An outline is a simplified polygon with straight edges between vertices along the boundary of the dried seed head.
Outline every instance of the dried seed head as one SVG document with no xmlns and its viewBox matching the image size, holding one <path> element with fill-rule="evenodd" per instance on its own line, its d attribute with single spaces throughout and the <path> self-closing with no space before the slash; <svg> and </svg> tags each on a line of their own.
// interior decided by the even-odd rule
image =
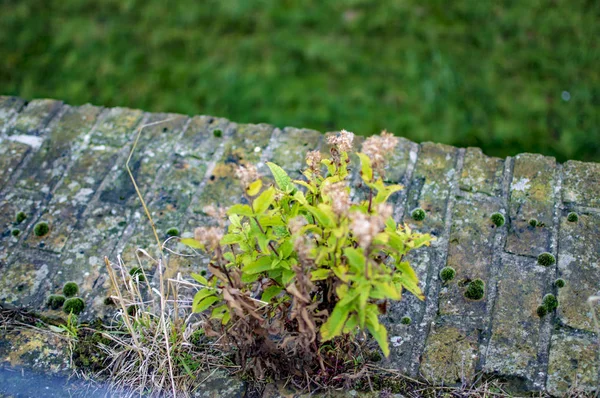
<svg viewBox="0 0 600 398">
<path fill-rule="evenodd" d="M 384 227 L 385 219 L 378 214 L 370 215 L 364 214 L 360 212 L 354 212 L 350 214 L 351 222 L 351 230 L 353 235 L 356 239 L 361 247 L 365 249 L 370 246 L 374 238 Z"/>
<path fill-rule="evenodd" d="M 308 224 L 305 218 L 301 216 L 296 216 L 288 221 L 288 226 L 292 234 L 298 234 L 301 228 Z"/>
<path fill-rule="evenodd" d="M 241 182 L 244 188 L 248 186 L 259 178 L 259 174 L 256 168 L 253 164 L 246 165 L 248 166 L 238 165 L 235 171 L 236 176 Z"/>
<path fill-rule="evenodd" d="M 336 182 L 338 183 L 329 184 L 323 187 L 322 193 L 326 195 L 331 199 L 331 203 L 332 209 L 336 215 L 341 216 L 347 214 L 351 204 L 348 188 L 344 182 Z"/>
<path fill-rule="evenodd" d="M 339 152 L 347 152 L 351 150 L 353 144 L 354 134 L 345 130 L 341 130 L 339 134 L 334 136 L 330 136 L 326 139 L 328 144 L 336 147 Z"/>
<path fill-rule="evenodd" d="M 386 203 L 382 203 L 378 205 L 377 206 L 376 210 L 380 217 L 382 217 L 384 222 L 390 217 L 393 215 L 393 208 L 390 204 Z"/>
<path fill-rule="evenodd" d="M 393 152 L 399 141 L 398 138 L 384 130 L 379 136 L 371 136 L 364 141 L 362 145 L 361 151 L 371 159 L 372 167 L 379 172 L 382 176 L 386 165 L 386 155 Z"/>
<path fill-rule="evenodd" d="M 321 162 L 322 158 L 321 154 L 319 151 L 315 150 L 316 151 L 311 151 L 307 152 L 306 157 L 306 162 L 309 167 L 309 169 L 315 173 L 320 173 Z"/>
<path fill-rule="evenodd" d="M 194 239 L 198 241 L 204 245 L 207 250 L 214 250 L 218 245 L 223 236 L 223 229 L 216 227 L 197 227 L 194 232 Z"/>
<path fill-rule="evenodd" d="M 220 227 L 224 227 L 225 226 L 225 222 L 227 219 L 227 208 L 220 207 L 216 207 L 212 205 L 208 205 L 203 207 L 202 211 L 209 216 L 217 221 Z"/>
</svg>

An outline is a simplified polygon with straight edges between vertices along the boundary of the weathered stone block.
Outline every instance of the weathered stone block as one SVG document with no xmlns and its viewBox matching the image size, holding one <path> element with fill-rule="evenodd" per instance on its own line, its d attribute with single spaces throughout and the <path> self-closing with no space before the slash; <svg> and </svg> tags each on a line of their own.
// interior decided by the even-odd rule
<svg viewBox="0 0 600 398">
<path fill-rule="evenodd" d="M 557 331 L 552 337 L 550 351 L 547 385 L 548 392 L 556 396 L 582 396 L 586 393 L 591 394 L 599 388 L 599 373 L 598 357 L 599 349 L 597 339 L 590 335 L 578 335 L 565 330 Z"/>
<path fill-rule="evenodd" d="M 481 149 L 477 148 L 467 148 L 465 152 L 463 169 L 459 181 L 459 185 L 460 189 L 469 192 L 486 194 L 492 196 L 500 196 L 504 162 L 502 159 L 487 156 L 482 153 Z"/>
<path fill-rule="evenodd" d="M 43 195 L 36 193 L 26 192 L 19 190 L 11 190 L 6 193 L 4 198 L 0 199 L 0 264 L 5 263 L 12 250 L 18 243 L 22 236 L 26 234 L 28 230 L 32 228 L 35 220 L 35 216 L 43 201 Z M 19 211 L 25 213 L 26 218 L 20 222 L 17 222 L 16 215 Z M 18 230 L 19 234 L 15 237 L 12 230 Z"/>
<path fill-rule="evenodd" d="M 578 161 L 569 161 L 564 164 L 563 173 L 562 198 L 565 203 L 571 203 L 583 206 L 595 207 L 596 208 L 600 207 L 600 163 L 586 163 Z"/>
<path fill-rule="evenodd" d="M 78 148 L 83 143 L 77 142 L 77 137 L 90 131 L 99 115 L 101 108 L 89 105 L 78 107 L 69 107 L 58 121 L 51 123 L 51 130 L 41 147 L 34 155 L 25 167 L 22 174 L 16 183 L 17 187 L 45 193 L 49 193 L 60 179 Z"/>
<path fill-rule="evenodd" d="M 554 158 L 531 154 L 523 154 L 515 156 L 513 177 L 510 190 L 508 227 L 509 231 L 506 244 L 506 251 L 520 255 L 537 256 L 541 253 L 549 251 L 553 225 L 554 203 L 555 196 L 554 191 L 556 183 L 555 171 L 556 163 Z M 534 227 L 529 224 L 531 219 L 535 219 L 543 225 Z"/>
<path fill-rule="evenodd" d="M 39 136 L 44 134 L 45 128 L 53 117 L 58 113 L 62 106 L 62 102 L 60 101 L 48 99 L 31 100 L 24 109 L 20 112 L 15 121 L 7 130 L 7 134 L 10 136 L 21 135 L 28 135 Z"/>
<path fill-rule="evenodd" d="M 554 275 L 548 268 L 537 265 L 535 259 L 509 255 L 503 255 L 496 300 L 492 317 L 492 332 L 487 351 L 487 357 L 484 369 L 487 373 L 491 373 L 519 379 L 529 388 L 533 388 L 533 383 L 539 369 L 539 364 L 537 360 L 540 338 L 540 327 L 542 322 L 536 312 L 537 307 L 541 304 L 543 296 L 547 293 L 551 292 L 549 278 Z"/>
<path fill-rule="evenodd" d="M 91 146 L 100 146 L 104 145 L 117 148 L 121 148 L 132 141 L 139 125 L 143 115 L 143 112 L 139 110 L 133 110 L 126 108 L 121 108 L 120 107 L 107 109 L 103 114 L 101 119 L 91 134 L 89 142 Z"/>
<path fill-rule="evenodd" d="M 270 161 L 280 166 L 286 170 L 292 179 L 298 179 L 302 176 L 301 171 L 307 167 L 305 160 L 307 151 L 318 150 L 321 146 L 324 136 L 315 130 L 291 128 L 287 127 L 276 136 L 275 136 L 271 143 L 271 151 Z M 269 171 L 267 177 L 271 176 Z"/>
<path fill-rule="evenodd" d="M 571 327 L 592 332 L 595 331 L 592 319 L 591 310 L 586 300 L 591 296 L 600 294 L 600 214 L 580 214 L 578 222 L 568 222 L 565 211 L 560 220 L 558 263 L 559 275 L 566 283 L 565 287 L 558 290 L 559 307 L 558 312 L 560 320 L 565 324 Z"/>
<path fill-rule="evenodd" d="M 16 97 L 4 96 L 0 96 L 0 133 L 5 131 L 6 128 L 9 121 L 21 110 L 25 103 L 23 99 Z"/>
<path fill-rule="evenodd" d="M 57 272 L 57 260 L 55 257 L 46 255 L 37 255 L 33 253 L 16 252 L 9 259 L 8 263 L 0 274 L 0 303 L 16 306 L 27 306 L 31 308 L 39 308 L 44 305 L 46 298 L 45 293 L 49 291 L 49 280 L 50 276 Z"/>
<path fill-rule="evenodd" d="M 19 166 L 30 149 L 30 146 L 22 143 L 5 139 L 0 141 L 0 189 L 4 188 L 17 168 Z"/>
<path fill-rule="evenodd" d="M 7 365 L 13 367 L 18 367 L 22 366 L 27 368 L 54 374 L 70 372 L 69 366 L 70 358 L 68 340 L 56 334 L 50 333 L 31 328 L 21 328 L 17 329 L 12 329 L 4 333 L 0 339 L 0 365 Z M 43 396 L 43 392 L 39 390 L 35 392 Z M 25 389 L 19 389 L 20 392 Z M 42 387 L 38 385 L 38 389 Z"/>
</svg>

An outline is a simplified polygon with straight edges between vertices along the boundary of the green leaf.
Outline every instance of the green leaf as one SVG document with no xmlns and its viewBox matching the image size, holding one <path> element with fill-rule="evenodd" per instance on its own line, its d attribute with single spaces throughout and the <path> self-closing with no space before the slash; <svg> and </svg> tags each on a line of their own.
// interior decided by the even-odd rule
<svg viewBox="0 0 600 398">
<path fill-rule="evenodd" d="M 257 217 L 260 224 L 264 227 L 280 226 L 284 226 L 285 224 L 282 219 L 281 216 L 275 215 L 276 216 L 267 215 L 264 215 Z"/>
<path fill-rule="evenodd" d="M 182 238 L 179 242 L 187 246 L 195 249 L 199 249 L 203 250 L 205 249 L 203 244 L 193 238 Z"/>
<path fill-rule="evenodd" d="M 279 286 L 271 286 L 264 290 L 260 300 L 268 302 L 274 297 L 278 295 L 283 289 Z"/>
<path fill-rule="evenodd" d="M 354 331 L 358 325 L 358 317 L 354 314 L 352 314 L 348 319 L 345 324 L 343 329 L 343 333 L 350 333 Z"/>
<path fill-rule="evenodd" d="M 311 272 L 311 281 L 325 280 L 326 279 L 331 275 L 331 270 L 326 268 L 321 268 Z"/>
<path fill-rule="evenodd" d="M 201 291 L 196 294 L 191 311 L 199 313 L 202 312 L 211 306 L 211 305 L 220 300 L 220 298 L 214 295 L 208 295 L 210 296 L 197 300 L 196 297 L 200 297 L 202 296 L 198 294 L 203 291 Z M 210 294 L 213 294 L 213 292 L 210 292 Z M 209 290 L 207 289 L 202 289 L 205 290 Z"/>
<path fill-rule="evenodd" d="M 295 180 L 293 181 L 296 185 L 297 184 L 301 185 L 305 187 L 311 192 L 314 194 L 317 192 L 316 188 L 312 185 L 302 180 Z"/>
<path fill-rule="evenodd" d="M 244 241 L 244 237 L 240 234 L 239 233 L 235 233 L 233 234 L 228 234 L 224 235 L 220 242 L 221 245 L 225 245 L 236 244 Z"/>
<path fill-rule="evenodd" d="M 363 328 L 365 323 L 366 317 L 366 312 L 367 304 L 371 291 L 371 284 L 365 283 L 359 286 L 358 290 L 360 291 L 359 302 L 358 312 L 359 324 Z"/>
<path fill-rule="evenodd" d="M 334 218 L 329 217 L 327 213 L 320 208 L 314 207 L 307 204 L 305 207 L 318 221 L 321 225 L 327 228 L 331 228 L 335 225 L 333 219 Z"/>
<path fill-rule="evenodd" d="M 257 259 L 257 260 L 242 268 L 242 272 L 248 274 L 256 274 L 272 269 L 273 259 L 269 256 L 264 256 Z"/>
<path fill-rule="evenodd" d="M 320 329 L 322 341 L 326 341 L 330 340 L 335 337 L 340 335 L 343 329 L 345 323 L 349 315 L 350 310 L 350 306 L 341 306 L 339 302 L 335 307 L 327 321 L 322 325 Z"/>
<path fill-rule="evenodd" d="M 416 296 L 421 300 L 426 299 L 422 291 L 418 285 L 418 278 L 414 270 L 410 266 L 407 262 L 402 262 L 396 265 L 397 271 L 393 277 L 393 283 L 401 283 L 405 288 Z"/>
<path fill-rule="evenodd" d="M 356 272 L 364 272 L 365 266 L 366 264 L 364 255 L 361 248 L 345 248 L 344 253 L 347 259 L 348 259 L 348 263 L 352 269 Z"/>
<path fill-rule="evenodd" d="M 245 216 L 250 217 L 252 217 L 254 214 L 251 207 L 250 206 L 243 204 L 237 204 L 232 206 L 227 210 L 227 214 L 229 215 L 233 215 L 233 214 Z"/>
<path fill-rule="evenodd" d="M 273 203 L 275 195 L 275 188 L 271 187 L 261 193 L 261 195 L 256 198 L 253 202 L 253 209 L 256 214 L 261 214 L 265 212 L 270 206 Z"/>
<path fill-rule="evenodd" d="M 259 193 L 262 186 L 263 185 L 262 180 L 259 179 L 253 182 L 247 187 L 246 192 L 249 196 L 255 196 Z"/>
<path fill-rule="evenodd" d="M 371 182 L 373 179 L 373 172 L 370 158 L 365 154 L 361 153 L 357 153 L 357 155 L 360 159 L 361 163 L 361 176 L 364 182 Z"/>
<path fill-rule="evenodd" d="M 225 315 L 225 314 L 229 312 L 228 305 L 224 304 L 214 308 L 211 313 L 211 318 L 214 319 L 222 319 Z"/>
<path fill-rule="evenodd" d="M 389 357 L 390 352 L 387 331 L 385 327 L 379 323 L 377 316 L 377 306 L 370 306 L 367 309 L 367 317 L 366 322 L 367 328 L 372 335 L 378 343 L 383 352 L 386 357 Z"/>
<path fill-rule="evenodd" d="M 201 275 L 196 273 L 191 273 L 191 277 L 198 282 L 203 285 L 208 285 L 208 280 Z"/>
<path fill-rule="evenodd" d="M 293 245 L 290 239 L 284 241 L 279 245 L 278 250 L 281 258 L 284 259 L 289 257 L 293 252 Z"/>
<path fill-rule="evenodd" d="M 296 189 L 291 179 L 285 171 L 279 166 L 271 162 L 266 163 L 270 169 L 275 181 L 281 190 L 287 193 L 293 193 Z"/>
<path fill-rule="evenodd" d="M 402 185 L 396 184 L 398 185 L 391 185 L 387 186 L 383 189 L 379 190 L 373 201 L 374 204 L 378 204 L 383 203 L 387 201 L 390 195 L 404 188 L 403 187 Z"/>
<path fill-rule="evenodd" d="M 295 273 L 294 272 L 290 270 L 284 269 L 282 272 L 282 282 L 284 285 L 288 285 L 294 278 L 295 277 Z"/>
</svg>

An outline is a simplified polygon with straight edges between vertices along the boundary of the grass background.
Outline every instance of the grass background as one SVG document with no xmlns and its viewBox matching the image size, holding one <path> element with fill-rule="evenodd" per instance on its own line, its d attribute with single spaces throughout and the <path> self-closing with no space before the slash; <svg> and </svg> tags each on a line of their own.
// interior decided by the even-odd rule
<svg viewBox="0 0 600 398">
<path fill-rule="evenodd" d="M 141 1 L 123 0 L 0 0 L 0 93 L 28 98 L 53 97 L 74 104 L 89 102 L 109 106 L 126 106 L 148 110 L 224 116 L 237 122 L 266 122 L 281 126 L 309 127 L 324 131 L 344 128 L 366 136 L 384 128 L 418 142 L 428 140 L 463 146 L 480 146 L 490 155 L 506 156 L 522 152 L 538 152 L 564 159 L 600 160 L 600 1 L 592 0 L 483 1 L 479 0 L 430 1 L 404 0 L 387 1 L 261 0 Z"/>
</svg>

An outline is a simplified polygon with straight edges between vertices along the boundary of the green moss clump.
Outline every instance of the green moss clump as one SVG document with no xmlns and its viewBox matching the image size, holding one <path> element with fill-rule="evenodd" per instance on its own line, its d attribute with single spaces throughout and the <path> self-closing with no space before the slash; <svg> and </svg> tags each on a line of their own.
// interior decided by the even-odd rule
<svg viewBox="0 0 600 398">
<path fill-rule="evenodd" d="M 540 318 L 544 317 L 548 312 L 547 308 L 543 305 L 539 305 L 541 306 L 538 306 L 537 311 L 536 309 L 537 314 Z"/>
<path fill-rule="evenodd" d="M 559 303 L 558 302 L 557 298 L 552 294 L 546 294 L 543 298 L 542 304 L 545 306 L 548 311 L 549 312 L 553 311 L 557 308 Z"/>
<path fill-rule="evenodd" d="M 130 276 L 131 276 L 141 282 L 145 281 L 145 279 L 143 271 L 140 267 L 133 267 L 129 272 Z"/>
<path fill-rule="evenodd" d="M 554 256 L 551 253 L 545 252 L 539 255 L 537 259 L 537 263 L 540 265 L 545 266 L 549 266 L 555 264 L 556 260 Z"/>
<path fill-rule="evenodd" d="M 173 228 L 168 229 L 166 232 L 167 236 L 172 237 L 179 236 L 180 234 L 180 232 L 178 228 L 173 227 Z"/>
<path fill-rule="evenodd" d="M 482 299 L 485 293 L 485 283 L 480 279 L 475 279 L 469 283 L 466 290 L 464 294 L 465 297 L 472 300 L 478 300 Z"/>
<path fill-rule="evenodd" d="M 205 270 L 201 270 L 200 273 L 201 276 L 205 276 L 207 275 L 207 271 Z"/>
<path fill-rule="evenodd" d="M 425 219 L 426 215 L 425 211 L 421 208 L 415 208 L 411 213 L 412 218 L 416 221 L 421 221 Z"/>
<path fill-rule="evenodd" d="M 44 222 L 40 222 L 36 224 L 34 228 L 34 234 L 39 237 L 45 236 L 49 231 L 49 227 L 48 223 Z"/>
<path fill-rule="evenodd" d="M 222 130 L 220 129 L 215 129 L 213 132 L 214 137 L 220 138 L 221 136 L 222 138 Z"/>
<path fill-rule="evenodd" d="M 82 312 L 85 307 L 85 303 L 84 302 L 81 298 L 77 297 L 73 297 L 66 300 L 63 305 L 63 311 L 68 314 L 73 314 L 78 315 Z"/>
<path fill-rule="evenodd" d="M 104 305 L 110 306 L 115 305 L 115 301 L 110 297 L 106 297 L 104 300 Z"/>
<path fill-rule="evenodd" d="M 406 325 L 410 325 L 412 321 L 412 320 L 409 316 L 406 316 L 402 317 L 400 323 Z"/>
<path fill-rule="evenodd" d="M 505 217 L 500 213 L 493 213 L 490 217 L 490 218 L 494 224 L 498 227 L 500 227 L 504 225 L 505 223 Z"/>
<path fill-rule="evenodd" d="M 16 228 L 11 231 L 12 236 L 17 237 L 20 235 L 20 229 Z"/>
<path fill-rule="evenodd" d="M 567 220 L 570 222 L 577 222 L 579 218 L 578 214 L 574 212 L 570 212 L 567 216 Z"/>
<path fill-rule="evenodd" d="M 63 305 L 66 299 L 63 295 L 50 295 L 47 302 L 48 306 L 54 310 L 56 310 L 60 309 Z"/>
<path fill-rule="evenodd" d="M 441 278 L 443 282 L 447 282 L 453 280 L 456 274 L 456 272 L 454 268 L 448 266 L 443 268 L 440 272 L 440 278 Z"/>
<path fill-rule="evenodd" d="M 535 227 L 538 226 L 539 223 L 537 219 L 533 218 L 529 220 L 529 224 L 531 227 Z"/>
<path fill-rule="evenodd" d="M 71 297 L 76 296 L 79 291 L 78 285 L 74 282 L 68 282 L 64 284 L 63 289 L 63 294 L 67 297 Z"/>
<path fill-rule="evenodd" d="M 16 213 L 15 220 L 17 224 L 19 224 L 24 221 L 27 217 L 26 213 L 22 211 L 20 211 Z"/>
<path fill-rule="evenodd" d="M 566 284 L 564 280 L 560 278 L 554 282 L 554 285 L 558 288 L 563 288 L 565 285 Z"/>
</svg>

